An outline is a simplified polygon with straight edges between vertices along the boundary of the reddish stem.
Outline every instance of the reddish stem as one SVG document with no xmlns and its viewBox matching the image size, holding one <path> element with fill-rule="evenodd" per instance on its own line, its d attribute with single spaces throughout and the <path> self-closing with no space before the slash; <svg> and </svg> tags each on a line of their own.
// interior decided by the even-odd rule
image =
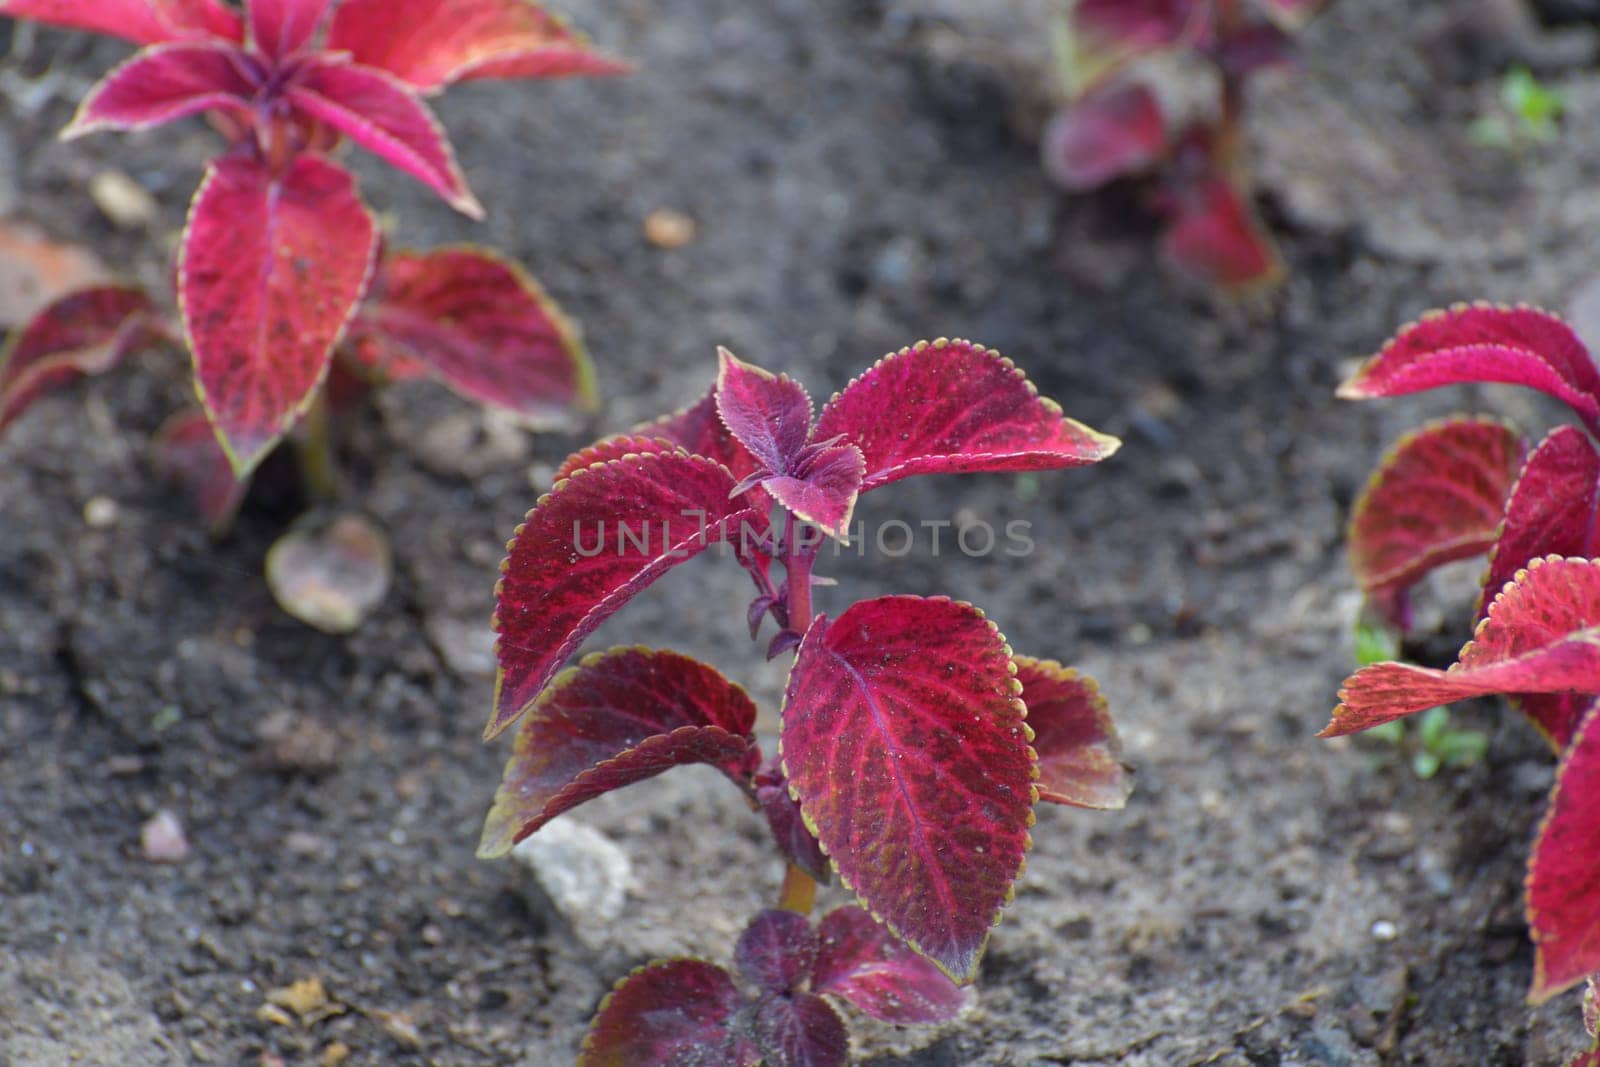
<svg viewBox="0 0 1600 1067">
<path fill-rule="evenodd" d="M 778 905 L 781 909 L 791 911 L 801 915 L 809 915 L 813 909 L 819 884 L 808 874 L 792 863 L 787 865 Z"/>
</svg>

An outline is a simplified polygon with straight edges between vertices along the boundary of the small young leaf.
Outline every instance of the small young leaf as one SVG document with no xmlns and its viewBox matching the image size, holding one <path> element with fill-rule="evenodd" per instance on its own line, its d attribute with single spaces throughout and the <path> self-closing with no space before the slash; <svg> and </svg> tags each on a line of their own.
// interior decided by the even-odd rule
<svg viewBox="0 0 1600 1067">
<path fill-rule="evenodd" d="M 16 332 L 0 355 L 0 432 L 40 397 L 88 375 L 104 373 L 138 350 L 166 336 L 149 299 L 140 290 L 115 286 L 101 286 L 72 292 L 48 305 Z"/>
<path fill-rule="evenodd" d="M 849 906 L 835 909 L 822 919 L 819 929 L 821 949 L 813 974 L 812 988 L 815 993 L 838 996 L 871 1017 L 897 1025 L 936 1023 L 954 1018 L 967 1004 L 969 995 L 928 960 L 910 949 L 863 909 Z"/>
<path fill-rule="evenodd" d="M 1363 618 L 1357 620 L 1354 629 L 1355 658 L 1358 668 L 1385 661 L 1398 659 L 1400 653 L 1400 640 L 1394 632 L 1385 627 L 1370 622 Z"/>
<path fill-rule="evenodd" d="M 622 648 L 588 656 L 577 666 L 558 675 L 529 708 L 484 827 L 478 855 L 486 858 L 502 855 L 559 814 L 604 793 L 650 778 L 677 765 L 710 763 L 746 790 L 760 757 L 751 734 L 757 710 L 744 691 L 709 666 L 671 652 Z"/>
<path fill-rule="evenodd" d="M 756 797 L 768 822 L 774 841 L 786 860 L 802 869 L 820 884 L 828 884 L 832 877 L 832 869 L 815 836 L 805 825 L 798 805 L 790 794 L 786 782 L 780 773 L 771 781 L 757 780 Z"/>
<path fill-rule="evenodd" d="M 862 493 L 913 474 L 1042 470 L 1088 465 L 1115 453 L 1121 442 L 1064 417 L 1059 406 L 1043 397 L 1012 362 L 972 342 L 939 339 L 889 354 L 831 399 L 820 414 L 813 437 L 821 442 L 839 436 L 861 448 L 867 466 Z"/>
<path fill-rule="evenodd" d="M 236 47 L 224 42 L 197 40 L 154 45 L 140 52 L 105 76 L 84 98 L 71 124 L 61 134 L 65 139 L 107 129 L 124 131 L 148 128 L 210 110 L 227 111 L 247 122 L 251 115 L 251 101 L 257 87 L 241 71 Z"/>
<path fill-rule="evenodd" d="M 285 95 L 293 105 L 339 131 L 395 167 L 418 179 L 459 211 L 474 219 L 483 219 L 484 210 L 468 188 L 442 126 L 412 88 L 393 75 L 379 69 L 346 62 L 320 61 L 309 64 Z"/>
<path fill-rule="evenodd" d="M 313 514 L 301 520 L 274 543 L 266 558 L 265 577 L 275 601 L 291 616 L 325 633 L 342 634 L 354 632 L 383 600 L 392 579 L 392 560 L 385 534 L 373 523 L 356 513 L 344 513 L 328 517 Z"/>
<path fill-rule="evenodd" d="M 245 5 L 247 16 L 249 41 L 264 55 L 272 60 L 280 60 L 299 52 L 310 44 L 325 20 L 333 0 L 249 0 Z"/>
<path fill-rule="evenodd" d="M 769 1067 L 846 1067 L 849 1053 L 848 1033 L 842 1020 L 832 1006 L 820 997 L 809 993 L 764 995 L 757 1004 L 752 1023 L 752 1031 Z"/>
<path fill-rule="evenodd" d="M 786 376 L 779 376 L 740 360 L 725 349 L 720 349 L 716 397 L 718 412 L 729 432 L 772 474 L 789 474 L 807 441 L 811 425 L 811 401 L 803 387 Z"/>
<path fill-rule="evenodd" d="M 1087 191 L 1124 176 L 1141 172 L 1157 161 L 1166 149 L 1167 139 L 1164 117 L 1154 93 L 1141 83 L 1097 90 L 1067 105 L 1052 119 L 1043 136 L 1042 153 L 1045 171 L 1067 190 Z"/>
<path fill-rule="evenodd" d="M 959 982 L 972 981 L 989 932 L 1008 900 L 1030 843 L 1035 769 L 1008 646 L 976 608 L 944 599 L 892 596 L 856 603 L 831 623 L 821 615 L 809 628 L 791 669 L 781 719 L 781 763 L 804 817 L 848 886 L 900 936 Z"/>
<path fill-rule="evenodd" d="M 179 260 L 179 299 L 203 402 L 239 478 L 247 474 L 304 412 L 326 373 L 332 351 L 367 286 L 378 241 L 377 229 L 347 172 L 316 155 L 301 154 L 277 177 L 250 156 L 230 155 L 212 163 L 191 208 Z"/>
<path fill-rule="evenodd" d="M 242 38 L 241 19 L 220 0 L 0 0 L 0 15 L 115 36 L 144 46 L 204 34 L 236 42 Z"/>
<path fill-rule="evenodd" d="M 828 535 L 846 541 L 849 523 L 864 476 L 865 462 L 860 450 L 850 443 L 821 449 L 805 459 L 793 476 L 783 475 L 762 480 L 761 487 L 799 519 L 814 525 Z"/>
<path fill-rule="evenodd" d="M 1295 44 L 1291 37 L 1279 26 L 1267 23 L 1250 23 L 1220 34 L 1207 51 L 1228 78 L 1244 79 L 1264 70 L 1292 68 L 1295 61 Z"/>
<path fill-rule="evenodd" d="M 756 1067 L 763 1053 L 736 1024 L 745 1001 L 728 972 L 712 964 L 692 959 L 672 959 L 637 969 L 620 981 L 602 1003 L 581 1048 L 577 1067 L 690 1067 L 701 1064 L 722 1067 Z"/>
<path fill-rule="evenodd" d="M 572 411 L 591 412 L 598 404 L 593 372 L 576 328 L 530 276 L 514 263 L 486 250 L 459 246 L 426 252 L 397 251 L 383 257 L 370 294 L 352 325 L 350 346 L 361 348 L 363 361 L 383 367 L 431 373 L 456 392 L 479 403 L 501 408 L 541 426 L 570 422 Z"/>
<path fill-rule="evenodd" d="M 1283 268 L 1275 246 L 1249 204 L 1226 176 L 1210 174 L 1178 187 L 1170 199 L 1173 218 L 1162 239 L 1163 252 L 1172 264 L 1189 276 L 1227 291 L 1240 292 L 1273 286 L 1282 276 Z"/>
<path fill-rule="evenodd" d="M 736 945 L 735 962 L 744 977 L 767 993 L 785 993 L 794 991 L 810 977 L 818 956 L 818 937 L 807 918 L 794 912 L 776 909 L 761 911 L 747 926 Z"/>
<path fill-rule="evenodd" d="M 248 489 L 248 482 L 237 479 L 203 411 L 192 407 L 170 417 L 157 432 L 153 441 L 157 466 L 165 477 L 174 482 L 187 492 L 201 516 L 214 533 L 221 532 L 230 524 Z"/>
<path fill-rule="evenodd" d="M 631 67 L 594 50 L 587 40 L 537 4 L 521 0 L 346 0 L 335 11 L 328 42 L 329 51 L 349 51 L 356 62 L 385 69 L 423 92 L 435 92 L 454 82 L 482 78 L 536 78 L 627 73 Z"/>
<path fill-rule="evenodd" d="M 1110 810 L 1124 807 L 1133 785 L 1121 762 L 1121 746 L 1104 697 L 1093 679 L 1053 661 L 1014 655 L 1029 727 L 1033 730 L 1039 770 L 1037 785 L 1040 800 L 1079 807 Z"/>
<path fill-rule="evenodd" d="M 1525 442 L 1510 428 L 1497 420 L 1462 417 L 1430 425 L 1402 440 L 1388 453 L 1354 505 L 1347 538 L 1353 572 L 1362 591 L 1386 608 L 1392 623 L 1399 626 L 1406 591 L 1431 570 L 1446 563 L 1480 554 L 1494 544 L 1509 496 L 1527 451 Z"/>
<path fill-rule="evenodd" d="M 1338 390 L 1341 397 L 1355 399 L 1403 395 L 1454 384 L 1474 382 L 1522 385 L 1553 395 L 1572 407 L 1592 430 L 1600 430 L 1600 373 L 1582 342 L 1560 318 L 1534 308 L 1472 304 L 1430 314 L 1402 330 Z"/>
<path fill-rule="evenodd" d="M 1496 598 L 1473 640 L 1462 649 L 1458 662 L 1448 672 L 1398 663 L 1384 663 L 1365 668 L 1347 679 L 1332 720 L 1320 736 L 1339 736 L 1461 698 L 1508 693 L 1600 693 L 1600 561 L 1551 558 L 1533 561 Z"/>
<path fill-rule="evenodd" d="M 1075 30 L 1086 37 L 1093 47 L 1128 54 L 1136 54 L 1161 49 L 1176 44 L 1198 28 L 1199 16 L 1208 5 L 1202 0 L 1077 0 L 1072 9 L 1072 17 Z"/>
<path fill-rule="evenodd" d="M 1548 810 L 1530 858 L 1526 894 L 1528 921 L 1536 950 L 1535 973 L 1530 999 L 1539 1003 L 1583 980 L 1586 976 L 1600 972 L 1600 702 L 1593 701 L 1559 767 Z"/>
<path fill-rule="evenodd" d="M 517 719 L 587 635 L 621 606 L 671 568 L 718 542 L 742 537 L 744 524 L 756 524 L 763 516 L 741 501 L 728 498 L 735 483 L 726 469 L 702 457 L 676 453 L 630 456 L 578 471 L 542 498 L 512 538 L 497 589 L 495 619 L 499 668 L 493 714 L 484 736 L 491 739 Z"/>
</svg>

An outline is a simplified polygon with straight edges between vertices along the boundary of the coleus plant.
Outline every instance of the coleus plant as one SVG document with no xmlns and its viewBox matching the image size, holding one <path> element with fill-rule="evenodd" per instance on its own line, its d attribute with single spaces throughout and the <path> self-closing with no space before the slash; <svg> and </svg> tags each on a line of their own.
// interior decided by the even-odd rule
<svg viewBox="0 0 1600 1067">
<path fill-rule="evenodd" d="M 1531 449 L 1514 429 L 1496 420 L 1462 416 L 1435 423 L 1403 440 L 1386 458 L 1356 503 L 1348 533 L 1353 570 L 1370 603 L 1397 629 L 1410 623 L 1409 591 L 1425 574 L 1446 563 L 1489 552 L 1476 633 L 1449 672 L 1390 662 L 1366 667 L 1347 680 L 1328 735 L 1361 730 L 1457 699 L 1501 693 L 1512 697 L 1561 757 L 1550 807 L 1529 862 L 1526 909 L 1538 957 L 1531 997 L 1542 1001 L 1600 971 L 1600 542 L 1600 370 L 1582 342 L 1559 318 L 1529 307 L 1461 306 L 1428 316 L 1401 332 L 1339 389 L 1346 398 L 1395 396 L 1469 381 L 1529 386 L 1566 402 L 1579 424 L 1558 427 Z"/>
<path fill-rule="evenodd" d="M 802 386 L 722 353 L 716 386 L 690 409 L 604 440 L 570 457 L 510 542 L 496 596 L 498 679 L 488 739 L 522 722 L 484 830 L 479 855 L 498 857 L 561 813 L 604 793 L 690 762 L 713 765 L 764 814 L 787 868 L 779 907 L 797 915 L 759 915 L 742 940 L 737 962 L 754 999 L 723 969 L 691 959 L 660 962 L 625 978 L 602 1009 L 585 1047 L 585 1064 L 728 1063 L 843 1064 L 845 1033 L 828 995 L 890 1022 L 935 1021 L 955 1012 L 1022 869 L 1037 800 L 1101 809 L 1121 807 L 1130 787 L 1106 704 L 1092 680 L 1055 662 L 1016 655 L 978 608 L 942 597 L 886 596 L 856 602 L 834 617 L 813 610 L 814 562 L 826 538 L 847 539 L 858 495 L 919 473 L 1050 470 L 1099 462 L 1119 443 L 1063 416 L 1007 359 L 971 342 L 939 340 L 892 353 L 832 398 L 817 416 Z M 668 651 L 631 647 L 593 654 L 562 669 L 590 632 L 670 568 L 718 544 L 747 570 L 757 591 L 746 615 L 753 640 L 772 619 L 768 658 L 793 652 L 774 754 L 764 757 L 755 735 L 756 708 L 745 692 L 711 667 Z M 831 912 L 814 933 L 802 918 L 834 871 L 865 907 Z"/>
<path fill-rule="evenodd" d="M 1280 256 L 1252 204 L 1253 191 L 1243 150 L 1243 119 L 1248 81 L 1258 70 L 1291 65 L 1295 48 L 1291 35 L 1327 0 L 1255 0 L 1254 12 L 1241 0 L 1069 0 L 1057 26 L 1063 78 L 1069 100 L 1048 125 L 1042 147 L 1045 168 L 1069 191 L 1088 191 L 1125 176 L 1159 174 L 1153 207 L 1164 220 L 1163 252 L 1181 270 L 1225 291 L 1244 291 L 1270 286 L 1281 276 Z M 1181 56 L 1210 66 L 1218 86 L 1215 114 L 1178 125 L 1165 113 L 1155 91 L 1137 76 L 1139 63 L 1158 56 Z"/>
<path fill-rule="evenodd" d="M 90 91 L 64 137 L 104 130 L 138 130 L 204 113 L 230 144 L 210 165 L 191 206 L 179 253 L 177 294 L 201 403 L 236 476 L 243 478 L 315 404 L 338 342 L 370 287 L 381 244 L 376 221 L 358 194 L 354 177 L 330 157 L 344 138 L 359 144 L 424 183 L 462 213 L 482 217 L 443 131 L 424 98 L 468 80 L 619 73 L 625 69 L 531 0 L 245 0 L 242 11 L 216 0 L 0 0 L 0 14 L 122 37 L 142 48 Z"/>
</svg>

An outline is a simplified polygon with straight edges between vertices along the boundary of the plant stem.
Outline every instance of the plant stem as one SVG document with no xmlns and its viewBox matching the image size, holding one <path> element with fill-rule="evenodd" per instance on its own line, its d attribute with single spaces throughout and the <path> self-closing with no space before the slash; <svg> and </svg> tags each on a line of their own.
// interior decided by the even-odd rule
<svg viewBox="0 0 1600 1067">
<path fill-rule="evenodd" d="M 333 452 L 325 397 L 319 394 L 307 411 L 293 438 L 296 461 L 306 490 L 315 503 L 324 503 L 335 499 L 339 492 L 339 475 Z"/>
<path fill-rule="evenodd" d="M 809 915 L 814 907 L 818 884 L 810 875 L 796 865 L 791 863 L 787 865 L 779 901 L 779 908 L 803 915 Z"/>
<path fill-rule="evenodd" d="M 1221 102 L 1213 143 L 1213 158 L 1217 168 L 1241 189 L 1247 188 L 1248 181 L 1243 168 L 1243 129 L 1244 79 L 1221 69 Z M 1219 34 L 1231 34 L 1244 26 L 1244 15 L 1239 0 L 1218 0 L 1216 23 Z"/>
<path fill-rule="evenodd" d="M 815 548 L 805 550 L 796 544 L 797 524 L 793 515 L 789 514 L 786 519 L 783 549 L 783 561 L 788 589 L 788 611 L 790 628 L 803 635 L 812 621 L 812 567 L 815 555 Z"/>
</svg>

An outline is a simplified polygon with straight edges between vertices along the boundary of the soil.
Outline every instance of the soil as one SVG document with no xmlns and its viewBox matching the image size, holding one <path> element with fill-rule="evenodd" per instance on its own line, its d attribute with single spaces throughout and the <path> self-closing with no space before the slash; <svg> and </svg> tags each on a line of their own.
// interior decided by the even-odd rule
<svg viewBox="0 0 1600 1067">
<path fill-rule="evenodd" d="M 868 497 L 862 519 L 1029 521 L 1037 549 L 1027 560 L 931 552 L 827 560 L 823 611 L 881 592 L 948 593 L 983 606 L 1019 650 L 1075 663 L 1102 681 L 1137 769 L 1137 792 L 1124 813 L 1041 810 L 1028 870 L 984 963 L 976 1008 L 944 1029 L 856 1028 L 859 1058 L 885 1064 L 1556 1064 L 1581 1043 L 1578 995 L 1527 1008 L 1532 956 L 1520 910 L 1522 864 L 1551 778 L 1552 756 L 1515 714 L 1492 704 L 1458 708 L 1458 722 L 1491 735 L 1484 762 L 1422 782 L 1382 743 L 1314 741 L 1353 658 L 1354 593 L 1341 548 L 1347 508 L 1388 441 L 1427 418 L 1462 407 L 1506 413 L 1537 433 L 1557 414 L 1517 393 L 1489 390 L 1355 407 L 1332 398 L 1350 364 L 1423 309 L 1475 297 L 1562 305 L 1596 270 L 1600 90 L 1592 29 L 1505 19 L 1507 3 L 1342 1 L 1308 31 L 1303 72 L 1261 85 L 1251 119 L 1265 205 L 1290 269 L 1276 298 L 1245 307 L 1213 300 L 1163 268 L 1137 189 L 1072 199 L 1047 186 L 1034 149 L 1049 86 L 1033 0 L 562 0 L 560 7 L 642 70 L 626 80 L 461 87 L 438 102 L 489 221 L 471 225 L 402 177 L 358 160 L 366 191 L 405 244 L 481 240 L 524 260 L 585 327 L 608 401 L 592 435 L 688 402 L 709 382 L 717 343 L 830 392 L 880 354 L 924 336 L 971 336 L 1011 356 L 1074 416 L 1127 441 L 1113 462 L 1064 475 L 923 479 Z M 261 581 L 263 553 L 299 505 L 268 476 L 231 534 L 215 543 L 149 468 L 148 436 L 186 397 L 183 359 L 171 352 L 48 399 L 0 440 L 0 1064 L 370 1063 L 555 1065 L 570 1062 L 599 998 L 630 967 L 674 951 L 725 959 L 743 919 L 774 898 L 781 872 L 758 820 L 714 775 L 682 770 L 594 803 L 567 818 L 605 834 L 633 860 L 632 880 L 615 919 L 557 907 L 521 864 L 472 857 L 506 750 L 479 742 L 490 699 L 486 621 L 503 541 L 581 435 L 522 438 L 427 386 L 395 390 L 349 432 L 350 499 L 389 530 L 399 573 L 381 611 L 348 639 L 316 634 L 279 613 Z M 78 35 L 10 28 L 0 138 L 13 149 L 0 202 L 157 289 L 211 138 L 198 124 L 132 137 L 55 142 L 80 92 L 127 49 Z M 671 575 L 591 642 L 646 641 L 708 657 L 774 707 L 783 677 L 743 636 L 744 576 L 705 558 Z M 1507 151 L 1474 145 L 1467 128 L 1495 100 L 1507 58 L 1531 62 L 1568 96 L 1570 119 L 1557 142 Z M 156 222 L 124 230 L 99 213 L 85 187 L 108 168 L 128 174 L 158 201 Z M 1447 658 L 1465 631 L 1473 568 L 1436 588 L 1418 654 Z M 140 851 L 139 828 L 159 809 L 179 817 L 192 850 L 181 864 L 152 864 Z M 695 219 L 697 239 L 673 250 L 645 242 L 645 216 L 665 207 Z M 319 1010 L 264 1009 L 270 991 L 316 977 L 330 1002 Z"/>
</svg>

